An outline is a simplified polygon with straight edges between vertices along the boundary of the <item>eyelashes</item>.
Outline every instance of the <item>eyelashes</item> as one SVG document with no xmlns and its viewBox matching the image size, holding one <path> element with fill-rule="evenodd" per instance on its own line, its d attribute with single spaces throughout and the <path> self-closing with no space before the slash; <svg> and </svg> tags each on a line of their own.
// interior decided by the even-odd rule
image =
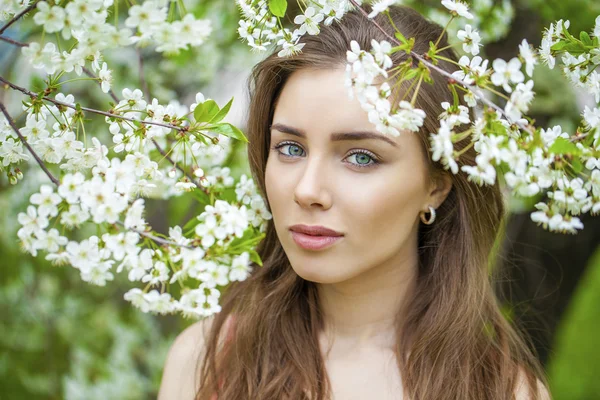
<svg viewBox="0 0 600 400">
<path fill-rule="evenodd" d="M 347 163 L 359 168 L 366 168 L 373 167 L 380 163 L 379 159 L 375 154 L 365 149 L 352 149 L 344 159 L 352 158 L 357 162 L 347 162 Z M 305 152 L 301 145 L 296 142 L 290 141 L 282 141 L 272 147 L 278 154 L 284 157 L 289 158 L 301 157 L 305 155 Z M 364 161 L 366 157 L 368 163 L 359 162 L 359 160 Z"/>
</svg>

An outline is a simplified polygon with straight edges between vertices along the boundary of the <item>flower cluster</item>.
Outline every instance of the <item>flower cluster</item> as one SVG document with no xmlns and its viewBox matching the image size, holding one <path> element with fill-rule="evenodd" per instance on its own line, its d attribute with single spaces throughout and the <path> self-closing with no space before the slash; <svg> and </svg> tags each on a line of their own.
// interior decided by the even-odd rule
<svg viewBox="0 0 600 400">
<path fill-rule="evenodd" d="M 108 92 L 112 83 L 112 72 L 104 62 L 102 52 L 109 49 L 124 47 L 133 44 L 140 46 L 146 46 L 151 43 L 157 43 L 156 51 L 174 53 L 186 48 L 203 44 L 212 31 L 210 20 L 196 20 L 192 14 L 186 14 L 181 21 L 167 22 L 167 8 L 160 6 L 159 1 L 146 1 L 129 9 L 129 16 L 125 21 L 125 28 L 120 28 L 108 22 L 109 8 L 117 6 L 111 1 L 93 0 L 73 0 L 62 7 L 58 5 L 51 6 L 45 1 L 37 2 L 37 11 L 33 18 L 35 23 L 43 27 L 46 33 L 59 33 L 63 39 L 68 40 L 72 38 L 76 39 L 76 45 L 70 47 L 69 51 L 64 50 L 60 51 L 56 44 L 50 41 L 43 45 L 33 41 L 23 48 L 23 54 L 33 67 L 43 70 L 48 74 L 53 74 L 59 71 L 70 72 L 75 71 L 76 75 L 81 75 L 87 61 L 91 59 L 91 66 L 98 75 L 104 92 Z"/>
<path fill-rule="evenodd" d="M 449 79 L 455 101 L 442 103 L 438 130 L 430 134 L 432 158 L 454 174 L 465 173 L 470 181 L 480 185 L 492 185 L 497 181 L 497 170 L 508 171 L 504 174 L 506 183 L 516 196 L 537 196 L 547 193 L 548 201 L 538 203 L 531 218 L 548 230 L 573 233 L 583 227 L 578 217 L 582 213 L 600 214 L 600 201 L 598 184 L 600 148 L 600 108 L 585 108 L 582 123 L 575 136 L 563 131 L 559 125 L 549 129 L 535 128 L 526 116 L 535 96 L 532 77 L 539 58 L 552 69 L 560 52 L 564 74 L 573 85 L 584 89 L 600 103 L 600 75 L 595 70 L 600 63 L 600 15 L 591 34 L 582 32 L 578 40 L 568 32 L 569 21 L 558 21 L 546 30 L 539 50 L 535 49 L 524 39 L 519 46 L 518 56 L 508 60 L 486 60 L 479 55 L 482 38 L 477 28 L 467 23 L 454 34 L 465 53 L 456 64 L 457 70 L 448 72 L 436 69 Z M 372 40 L 370 49 L 361 49 L 357 41 L 352 41 L 347 55 L 346 82 L 350 97 L 356 96 L 371 122 L 383 134 L 397 136 L 404 130 L 419 131 L 427 115 L 417 107 L 418 92 L 423 81 L 431 83 L 430 71 L 435 68 L 438 55 L 437 43 L 431 43 L 427 58 L 413 52 L 414 41 L 396 30 L 396 43 Z M 304 33 L 319 34 L 318 24 L 325 16 L 309 6 L 294 22 L 301 25 L 294 33 L 294 38 Z M 459 0 L 442 0 L 441 4 L 450 14 L 448 24 L 455 19 L 477 20 L 466 3 Z M 374 3 L 369 14 L 363 11 L 366 18 L 373 18 L 398 2 L 393 0 L 380 0 Z M 483 114 L 471 122 L 469 108 L 459 103 L 458 90 L 463 92 L 467 106 L 477 109 L 479 105 L 485 106 Z M 473 147 L 477 155 L 474 166 L 462 163 L 461 154 Z M 503 108 L 494 104 L 482 94 L 487 89 L 505 100 Z M 407 53 L 406 61 L 394 66 L 392 59 L 393 53 Z M 455 144 L 470 139 L 470 143 L 457 150 Z M 248 16 L 252 7 L 244 3 Z M 349 0 L 351 7 L 361 3 Z M 265 7 L 262 15 L 269 15 Z M 255 32 L 246 30 L 247 35 Z"/>
<path fill-rule="evenodd" d="M 146 284 L 145 290 L 136 288 L 129 291 L 124 297 L 146 312 L 166 313 L 180 311 L 187 315 L 206 316 L 218 311 L 219 286 L 225 286 L 233 281 L 246 279 L 251 269 L 252 244 L 256 239 L 254 234 L 271 216 L 249 180 L 245 176 L 238 186 L 238 197 L 242 203 L 253 203 L 250 213 L 245 204 L 237 206 L 218 199 L 213 206 L 208 205 L 199 216 L 191 235 L 184 235 L 182 228 L 178 226 L 170 228 L 168 237 L 163 238 L 151 232 L 144 218 L 144 200 L 136 197 L 153 186 L 162 177 L 157 164 L 141 153 L 127 154 L 126 159 L 99 157 L 89 179 L 81 172 L 67 173 L 56 191 L 50 185 L 42 185 L 39 192 L 32 195 L 26 212 L 18 215 L 20 227 L 18 234 L 23 249 L 34 255 L 45 250 L 47 259 L 59 264 L 68 264 L 79 270 L 82 280 L 101 286 L 114 278 L 114 273 L 126 271 L 130 281 Z M 69 239 L 53 227 L 57 222 L 70 231 L 79 228 L 87 222 L 93 223 L 107 233 L 91 236 L 79 241 Z M 187 289 L 179 300 L 172 298 L 170 294 L 156 289 L 178 282 L 186 289 L 190 279 L 197 283 L 197 288 Z"/>
<path fill-rule="evenodd" d="M 347 52 L 346 80 L 345 84 L 349 91 L 349 95 L 352 99 L 355 93 L 363 108 L 367 112 L 369 119 L 381 133 L 398 136 L 402 130 L 418 131 L 424 122 L 425 114 L 422 110 L 414 108 L 414 104 L 403 100 L 399 102 L 398 107 L 392 112 L 392 103 L 389 99 L 392 95 L 391 87 L 384 78 L 388 78 L 388 69 L 393 65 L 390 56 L 392 48 L 390 43 L 384 40 L 380 42 L 372 40 L 372 48 L 370 52 L 361 49 L 356 41 L 351 41 L 351 50 Z M 384 80 L 381 85 L 375 84 L 379 80 Z"/>
<path fill-rule="evenodd" d="M 281 57 L 286 57 L 298 53 L 305 45 L 298 42 L 304 34 L 316 35 L 320 32 L 319 24 L 330 25 L 335 21 L 341 19 L 352 7 L 349 0 L 321 0 L 310 2 L 301 15 L 296 15 L 293 21 L 296 26 L 293 31 L 282 26 L 281 21 L 285 12 L 274 12 L 269 6 L 267 0 L 236 0 L 243 17 L 239 22 L 238 32 L 241 38 L 246 41 L 251 48 L 256 51 L 266 51 L 268 46 L 275 43 L 282 48 L 277 54 Z"/>
</svg>

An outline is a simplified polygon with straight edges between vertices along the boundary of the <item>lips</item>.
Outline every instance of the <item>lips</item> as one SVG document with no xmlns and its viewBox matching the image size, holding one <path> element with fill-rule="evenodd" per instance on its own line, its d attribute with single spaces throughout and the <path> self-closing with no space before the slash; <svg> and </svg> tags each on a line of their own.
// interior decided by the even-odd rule
<svg viewBox="0 0 600 400">
<path fill-rule="evenodd" d="M 298 246 L 308 250 L 321 250 L 331 246 L 343 238 L 343 234 L 334 230 L 320 226 L 296 225 L 290 227 L 293 239 Z"/>
<path fill-rule="evenodd" d="M 302 233 L 307 235 L 316 236 L 330 236 L 334 237 L 343 236 L 343 234 L 339 232 L 333 230 L 322 226 L 311 226 L 299 224 L 300 225 L 294 225 L 290 227 L 291 231 Z"/>
</svg>

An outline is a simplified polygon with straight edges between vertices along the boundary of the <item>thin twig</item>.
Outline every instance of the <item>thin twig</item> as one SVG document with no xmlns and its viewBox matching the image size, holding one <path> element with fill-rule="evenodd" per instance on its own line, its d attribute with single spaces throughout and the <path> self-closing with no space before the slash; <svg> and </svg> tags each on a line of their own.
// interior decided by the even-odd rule
<svg viewBox="0 0 600 400">
<path fill-rule="evenodd" d="M 90 71 L 87 68 L 83 67 L 82 69 L 85 74 L 92 78 L 96 80 L 99 86 L 101 87 L 102 83 L 101 83 L 99 78 L 96 76 Z M 112 89 L 109 89 L 108 93 L 115 102 L 116 103 L 120 102 L 118 98 Z"/>
<path fill-rule="evenodd" d="M 22 135 L 2 102 L 0 102 L 0 109 L 9 123 L 9 124 L 21 141 L 29 151 L 46 174 L 53 183 L 58 186 L 61 182 L 55 177 L 52 174 L 47 168 L 45 164 L 31 147 L 23 135 Z"/>
<path fill-rule="evenodd" d="M 144 121 L 115 114 L 85 107 L 80 107 L 81 110 L 97 114 L 138 123 L 159 126 L 180 131 L 186 131 L 187 128 L 150 121 Z M 35 93 L 24 88 L 14 84 L 0 76 L 0 82 L 1 82 L 15 90 L 19 91 L 31 97 L 39 98 L 38 94 Z M 77 110 L 76 106 L 71 104 L 62 102 L 45 96 L 43 96 L 42 99 L 53 103 L 59 105 L 71 108 Z"/>
<path fill-rule="evenodd" d="M 415 52 L 411 51 L 411 56 L 415 57 L 425 65 L 450 79 L 451 79 L 469 89 L 473 91 L 473 93 L 477 95 L 483 103 L 496 110 L 509 121 L 511 121 L 502 108 L 486 98 L 483 92 L 479 88 L 470 86 L 465 82 L 455 77 L 451 74 L 431 63 Z M 367 18 L 385 35 L 393 42 L 399 45 L 401 44 L 396 38 L 392 36 L 373 19 L 368 17 L 368 13 L 354 0 L 349 0 L 353 5 L 358 8 L 363 15 Z M 518 122 L 513 122 L 523 130 L 533 134 L 534 132 L 528 127 L 517 121 Z"/>
<path fill-rule="evenodd" d="M 183 131 L 185 128 L 159 123 L 148 121 L 143 121 L 106 112 L 85 107 L 80 107 L 81 110 L 91 112 L 97 114 L 129 121 L 145 124 L 155 125 L 172 129 Z M 194 183 L 195 179 L 190 173 L 186 171 L 171 159 L 158 143 L 152 138 L 152 142 L 157 149 L 168 161 L 185 175 Z M 0 82 L 1 82 L 15 90 L 19 91 L 31 97 L 39 98 L 39 96 L 35 93 L 12 83 L 0 76 Z M 41 98 L 55 104 L 71 108 L 77 111 L 77 107 L 71 104 L 62 102 L 45 96 Z M 208 190 L 198 183 L 196 183 L 197 188 L 208 194 Z"/>
<path fill-rule="evenodd" d="M 9 27 L 15 22 L 22 17 L 36 6 L 39 0 L 36 0 L 32 2 L 32 4 L 27 7 L 18 14 L 16 15 L 9 21 L 3 26 L 0 29 L 0 34 L 1 34 Z"/>
<path fill-rule="evenodd" d="M 150 121 L 143 121 L 97 110 L 85 107 L 80 107 L 80 109 L 86 111 L 98 114 L 138 123 L 160 126 L 171 129 L 175 129 L 181 132 L 187 131 L 187 128 Z M 13 84 L 0 76 L 0 80 L 14 89 L 33 97 L 38 97 L 37 94 Z M 175 163 L 172 159 L 167 156 L 167 160 L 185 175 L 193 182 L 195 182 L 193 176 Z M 75 106 L 46 97 L 42 98 L 55 104 L 64 106 L 75 109 Z M 0 36 L 0 39 L 21 47 L 27 47 L 28 44 L 16 41 Z M 153 143 L 159 152 L 166 157 L 166 153 L 154 139 Z M 120 101 L 111 89 L 108 94 L 113 98 L 116 103 Z M 92 78 L 97 79 L 95 75 L 85 68 L 83 68 L 86 74 Z M 198 184 L 195 185 L 207 194 L 207 190 Z M 143 74 L 140 74 L 142 82 L 146 82 L 143 78 Z M 140 62 L 142 61 L 140 54 Z M 100 86 L 101 82 L 97 82 Z M 147 87 L 146 85 L 145 91 L 147 91 Z"/>
<path fill-rule="evenodd" d="M 47 168 L 45 164 L 31 147 L 27 141 L 22 135 L 2 102 L 0 102 L 0 109 L 9 123 L 11 127 L 28 150 L 49 178 L 57 187 L 60 186 L 60 181 L 55 177 L 52 174 Z M 166 240 L 133 228 L 127 228 L 127 229 L 139 234 L 161 244 L 172 245 L 189 248 L 193 248 L 193 246 L 182 245 L 178 243 Z M 124 226 L 123 222 L 119 221 L 117 223 Z"/>
<path fill-rule="evenodd" d="M 158 243 L 165 245 L 170 245 L 187 248 L 191 249 L 196 248 L 193 246 L 185 245 L 170 241 L 153 235 L 147 233 L 143 231 L 138 230 L 134 228 L 125 228 L 140 235 L 150 239 Z M 123 222 L 119 221 L 115 222 L 124 227 L 125 227 Z"/>
<path fill-rule="evenodd" d="M 28 47 L 28 44 L 17 41 L 4 36 L 0 36 L 0 40 L 1 40 L 19 47 Z"/>
</svg>

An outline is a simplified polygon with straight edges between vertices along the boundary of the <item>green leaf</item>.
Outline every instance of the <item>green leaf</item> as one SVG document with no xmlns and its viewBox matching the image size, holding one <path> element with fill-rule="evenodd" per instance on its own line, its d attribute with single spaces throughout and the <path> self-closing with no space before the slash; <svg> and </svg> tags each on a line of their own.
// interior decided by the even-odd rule
<svg viewBox="0 0 600 400">
<path fill-rule="evenodd" d="M 211 123 L 215 123 L 219 122 L 226 116 L 230 109 L 234 98 L 232 97 L 230 101 L 221 109 L 219 111 L 210 121 L 207 122 Z"/>
<path fill-rule="evenodd" d="M 259 255 L 256 251 L 252 250 L 249 252 L 250 256 L 250 260 L 258 265 L 262 267 L 263 265 L 262 261 Z"/>
<path fill-rule="evenodd" d="M 553 51 L 561 51 L 567 45 L 571 43 L 569 43 L 564 41 L 560 41 L 551 46 L 550 50 L 551 49 Z"/>
<path fill-rule="evenodd" d="M 287 7 L 287 0 L 269 0 L 268 4 L 270 12 L 275 16 L 282 18 L 284 17 Z"/>
<path fill-rule="evenodd" d="M 249 142 L 245 136 L 242 131 L 238 128 L 229 123 L 222 123 L 216 125 L 204 128 L 209 131 L 221 134 L 225 136 L 240 140 L 245 142 Z"/>
<path fill-rule="evenodd" d="M 568 43 L 561 49 L 563 50 L 573 54 L 580 54 L 586 51 L 585 47 L 580 43 Z"/>
<path fill-rule="evenodd" d="M 579 174 L 583 171 L 584 166 L 582 162 L 578 158 L 574 158 L 571 162 L 571 165 L 574 173 L 578 175 Z"/>
<path fill-rule="evenodd" d="M 404 75 L 404 79 L 409 80 L 415 78 L 418 74 L 418 70 L 416 69 L 411 69 Z"/>
<path fill-rule="evenodd" d="M 202 103 L 197 105 L 194 111 L 194 116 L 197 122 L 208 122 L 218 114 L 220 110 L 217 104 L 214 100 L 207 100 Z"/>
<path fill-rule="evenodd" d="M 593 44 L 593 42 L 590 37 L 588 33 L 584 31 L 581 31 L 580 34 L 580 39 L 583 43 L 584 45 L 588 46 L 592 46 Z"/>
<path fill-rule="evenodd" d="M 558 137 L 554 142 L 548 151 L 555 154 L 559 155 L 564 154 L 569 154 L 578 155 L 580 151 L 574 143 L 569 140 L 565 138 Z"/>
<path fill-rule="evenodd" d="M 191 192 L 198 202 L 203 205 L 207 205 L 210 204 L 210 198 L 208 194 L 201 189 L 197 188 L 191 191 Z"/>
<path fill-rule="evenodd" d="M 400 41 L 405 44 L 407 43 L 407 40 L 402 33 L 398 32 L 396 32 L 395 35 L 396 38 Z"/>
</svg>

